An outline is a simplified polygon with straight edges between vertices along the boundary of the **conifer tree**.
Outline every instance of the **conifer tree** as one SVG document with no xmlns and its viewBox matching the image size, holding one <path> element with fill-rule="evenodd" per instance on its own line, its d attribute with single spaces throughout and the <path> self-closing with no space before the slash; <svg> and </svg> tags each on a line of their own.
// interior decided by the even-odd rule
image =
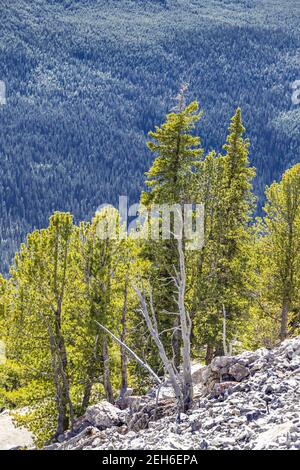
<svg viewBox="0 0 300 470">
<path fill-rule="evenodd" d="M 200 273 L 198 270 L 198 324 L 196 328 L 204 337 L 207 343 L 207 363 L 211 360 L 214 351 L 218 348 L 220 353 L 224 351 L 222 333 L 225 313 L 228 324 L 228 339 L 232 339 L 238 327 L 239 319 L 245 310 L 246 282 L 244 275 L 247 264 L 247 242 L 249 238 L 249 231 L 248 227 L 251 211 L 254 205 L 254 199 L 251 191 L 255 170 L 249 166 L 249 141 L 243 137 L 245 130 L 242 122 L 241 111 L 239 108 L 231 121 L 227 140 L 224 146 L 225 154 L 216 156 L 213 152 L 206 157 L 199 174 L 199 191 L 205 203 L 205 244 L 199 259 Z"/>
<path fill-rule="evenodd" d="M 182 221 L 184 216 L 183 207 L 185 203 L 195 203 L 195 175 L 201 161 L 203 153 L 200 138 L 193 133 L 196 125 L 200 119 L 202 114 L 196 101 L 186 105 L 185 98 L 187 87 L 183 85 L 177 98 L 177 104 L 173 112 L 167 115 L 166 122 L 160 127 L 156 127 L 155 132 L 148 132 L 151 139 L 148 143 L 148 147 L 154 155 L 155 159 L 150 169 L 146 174 L 146 181 L 149 191 L 142 193 L 141 201 L 150 212 L 153 205 L 176 204 L 180 206 Z M 173 312 L 176 307 L 174 303 L 174 287 L 170 281 L 171 277 L 174 276 L 174 269 L 179 267 L 177 244 L 173 235 L 173 222 L 171 218 L 170 231 L 170 239 L 158 243 L 150 240 L 146 248 L 145 252 L 153 263 L 152 276 L 156 285 L 153 285 L 155 305 L 159 305 L 160 312 Z M 180 335 L 178 329 L 178 317 L 172 326 L 176 329 L 172 332 L 174 361 L 178 369 L 180 364 Z M 161 314 L 162 328 L 170 330 L 171 326 L 170 318 Z"/>
<path fill-rule="evenodd" d="M 136 240 L 119 237 L 119 215 L 116 210 L 106 208 L 97 214 L 91 223 L 83 223 L 74 227 L 71 214 L 55 213 L 47 229 L 32 232 L 16 257 L 9 281 L 0 278 L 0 340 L 6 341 L 7 361 L 0 369 L 0 406 L 27 407 L 27 412 L 16 416 L 17 422 L 28 427 L 32 431 L 39 446 L 49 439 L 53 439 L 72 426 L 75 417 L 82 416 L 88 405 L 105 397 L 113 403 L 118 388 L 124 394 L 129 382 L 139 387 L 140 374 L 133 375 L 135 365 L 128 364 L 123 351 L 118 349 L 98 327 L 97 322 L 101 322 L 119 336 L 119 326 L 123 324 L 123 339 L 136 346 L 137 338 L 141 338 L 137 350 L 144 350 L 141 321 L 135 313 L 138 302 L 131 284 L 135 276 L 142 275 L 143 269 Z M 100 229 L 113 226 L 117 229 L 115 235 L 101 236 Z"/>
<path fill-rule="evenodd" d="M 114 299 L 118 293 L 114 290 L 116 271 L 121 258 L 119 237 L 117 231 L 119 231 L 119 216 L 118 211 L 110 207 L 106 207 L 97 213 L 91 223 L 81 223 L 78 235 L 78 248 L 81 255 L 80 260 L 80 275 L 84 287 L 82 294 L 85 299 L 83 325 L 89 344 L 88 348 L 80 342 L 77 347 L 82 350 L 82 359 L 86 365 L 86 380 L 82 404 L 82 411 L 86 409 L 90 401 L 92 389 L 95 383 L 99 383 L 99 377 L 102 372 L 105 394 L 108 401 L 114 404 L 114 393 L 111 381 L 111 364 L 108 339 L 99 329 L 97 321 L 105 326 L 113 329 L 118 321 L 114 311 Z"/>
<path fill-rule="evenodd" d="M 264 250 L 265 258 L 264 274 L 266 281 L 266 295 L 280 305 L 281 314 L 280 319 L 280 339 L 284 340 L 288 334 L 289 315 L 293 312 L 293 308 L 298 308 L 298 314 L 299 316 L 300 258 L 300 164 L 298 164 L 285 172 L 280 183 L 275 182 L 266 191 L 267 202 L 265 206 L 266 217 L 264 219 L 264 227 L 265 235 L 262 242 L 262 249 Z"/>
<path fill-rule="evenodd" d="M 204 151 L 200 147 L 200 138 L 191 133 L 200 119 L 202 114 L 199 110 L 199 104 L 195 101 L 186 106 L 185 103 L 185 97 L 186 87 L 183 86 L 177 98 L 177 105 L 172 113 L 168 114 L 165 123 L 160 127 L 156 127 L 154 132 L 148 132 L 152 140 L 147 143 L 148 147 L 154 155 L 156 157 L 150 169 L 146 174 L 147 178 L 145 183 L 151 191 L 142 193 L 142 203 L 149 207 L 151 204 L 176 203 L 182 204 L 186 202 L 190 202 L 191 190 L 191 185 L 193 178 L 194 171 L 198 166 Z"/>
<path fill-rule="evenodd" d="M 37 438 L 48 436 L 52 433 L 58 435 L 73 425 L 74 417 L 74 408 L 71 393 L 70 368 L 67 350 L 66 330 L 68 321 L 65 311 L 66 299 L 71 292 L 69 266 L 71 262 L 70 244 L 73 231 L 72 215 L 56 212 L 51 218 L 49 228 L 44 230 L 34 232 L 28 236 L 27 242 L 21 246 L 20 252 L 16 255 L 5 295 L 5 338 L 9 358 L 19 365 L 22 380 L 19 395 L 14 397 L 19 405 L 32 405 L 28 412 L 28 423 L 33 431 L 38 429 Z M 24 414 L 23 419 L 27 419 Z"/>
</svg>

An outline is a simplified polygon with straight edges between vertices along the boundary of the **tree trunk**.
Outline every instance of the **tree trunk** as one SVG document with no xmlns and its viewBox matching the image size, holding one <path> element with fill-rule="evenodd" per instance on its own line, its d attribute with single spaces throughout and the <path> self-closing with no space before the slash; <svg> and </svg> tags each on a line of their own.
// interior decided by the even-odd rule
<svg viewBox="0 0 300 470">
<path fill-rule="evenodd" d="M 183 411 L 186 412 L 191 406 L 193 402 L 193 387 L 191 367 L 191 336 L 192 322 L 189 314 L 185 307 L 186 285 L 185 257 L 182 244 L 182 239 L 178 240 L 178 245 L 180 265 L 180 273 L 177 277 L 178 289 L 178 304 L 180 316 L 180 322 L 183 347 Z"/>
<path fill-rule="evenodd" d="M 127 361 L 127 357 L 126 350 L 123 345 L 120 346 L 121 364 L 121 386 L 120 393 L 118 401 L 122 402 L 128 387 Z M 122 329 L 121 336 L 120 338 L 122 343 L 126 343 L 126 336 L 127 306 L 128 284 L 129 279 L 127 274 L 125 279 L 124 296 L 124 302 L 122 312 L 122 317 L 121 321 Z"/>
<path fill-rule="evenodd" d="M 212 361 L 214 356 L 214 346 L 208 342 L 206 351 L 205 364 L 209 366 Z"/>
<path fill-rule="evenodd" d="M 178 328 L 179 326 L 179 317 L 176 317 L 174 321 L 173 327 L 176 328 L 172 336 L 172 348 L 174 361 L 174 365 L 177 371 L 181 370 L 180 369 L 181 357 L 181 334 Z"/>
<path fill-rule="evenodd" d="M 89 376 L 88 379 L 88 380 L 85 386 L 84 391 L 81 407 L 81 412 L 83 415 L 89 405 L 90 399 L 93 383 Z"/>
<path fill-rule="evenodd" d="M 280 337 L 281 341 L 283 341 L 287 338 L 288 332 L 288 318 L 289 306 L 289 302 L 288 300 L 284 300 L 283 302 L 281 316 L 281 324 Z"/>
<path fill-rule="evenodd" d="M 105 335 L 104 334 L 102 337 L 102 354 L 103 358 L 104 376 L 104 387 L 107 401 L 113 404 L 114 404 L 114 400 L 112 388 L 110 378 L 109 354 L 108 351 L 107 339 Z"/>
<path fill-rule="evenodd" d="M 183 348 L 183 380 L 184 384 L 183 397 L 183 411 L 186 412 L 191 406 L 193 402 L 193 385 L 191 369 L 191 362 L 190 329 L 190 325 L 186 325 L 186 327 L 182 324 Z"/>
<path fill-rule="evenodd" d="M 65 420 L 65 427 L 64 431 L 69 428 L 73 429 L 74 419 L 74 413 L 72 401 L 70 396 L 70 392 L 69 379 L 67 370 L 68 366 L 68 362 L 67 355 L 64 338 L 61 331 L 61 302 L 58 303 L 58 308 L 55 314 L 55 340 L 57 348 L 58 361 L 60 372 L 61 379 L 62 383 L 62 388 L 63 400 L 69 408 L 69 416 Z"/>
<path fill-rule="evenodd" d="M 70 394 L 70 389 L 68 373 L 68 363 L 67 354 L 64 337 L 62 331 L 62 304 L 64 296 L 64 292 L 66 279 L 68 248 L 68 241 L 65 242 L 63 261 L 63 273 L 60 290 L 58 285 L 59 239 L 59 234 L 56 228 L 55 239 L 54 266 L 55 266 L 54 281 L 54 290 L 56 298 L 56 308 L 54 318 L 54 324 L 55 328 L 53 333 L 51 325 L 49 325 L 50 339 L 52 354 L 52 360 L 54 367 L 54 372 L 56 376 L 56 386 L 58 398 L 58 420 L 57 433 L 60 434 L 65 431 L 70 427 L 73 429 L 74 419 L 74 413 L 73 406 Z M 69 408 L 69 414 L 67 411 Z"/>
<path fill-rule="evenodd" d="M 62 434 L 66 430 L 68 426 L 67 409 L 67 404 L 64 399 L 61 383 L 58 364 L 57 363 L 57 353 L 55 341 L 51 328 L 49 328 L 50 338 L 50 342 L 52 361 L 52 365 L 54 384 L 55 384 L 56 396 L 55 396 L 57 408 L 57 425 L 55 438 Z"/>
<path fill-rule="evenodd" d="M 89 405 L 91 393 L 95 378 L 94 379 L 95 371 L 95 364 L 99 355 L 98 352 L 100 334 L 97 334 L 92 354 L 90 359 L 89 364 L 87 371 L 87 383 L 86 381 L 81 407 L 82 413 L 83 415 Z"/>
<path fill-rule="evenodd" d="M 177 401 L 182 404 L 183 397 L 182 392 L 180 385 L 179 375 L 177 371 L 172 362 L 168 358 L 163 344 L 160 338 L 158 328 L 157 321 L 154 310 L 151 287 L 149 284 L 150 292 L 150 307 L 151 317 L 148 310 L 146 299 L 143 288 L 143 293 L 136 287 L 133 288 L 137 294 L 140 301 L 142 312 L 147 325 L 148 330 L 156 345 L 159 353 L 160 358 L 164 366 L 166 372 L 168 373 Z"/>
<path fill-rule="evenodd" d="M 183 402 L 183 411 L 185 412 L 189 410 L 193 402 L 193 385 L 191 369 L 190 356 L 190 347 L 184 347 L 183 362 L 183 377 L 184 381 Z"/>
<path fill-rule="evenodd" d="M 67 357 L 63 338 L 61 336 L 60 341 L 60 351 L 59 358 L 61 369 L 62 383 L 64 403 L 65 403 L 69 410 L 68 416 L 65 421 L 65 427 L 64 431 L 70 428 L 73 431 L 74 419 L 74 413 L 72 401 L 70 396 L 70 392 L 69 379 L 67 373 Z"/>
</svg>

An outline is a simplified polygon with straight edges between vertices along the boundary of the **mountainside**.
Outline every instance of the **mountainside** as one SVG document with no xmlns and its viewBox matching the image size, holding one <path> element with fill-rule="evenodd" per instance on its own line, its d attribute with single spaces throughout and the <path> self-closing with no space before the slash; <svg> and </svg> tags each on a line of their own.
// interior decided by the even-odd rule
<svg viewBox="0 0 300 470">
<path fill-rule="evenodd" d="M 229 121 L 237 106 L 241 105 L 251 144 L 251 160 L 258 170 L 255 188 L 261 199 L 266 184 L 279 177 L 284 169 L 299 161 L 299 129 L 300 107 L 293 105 L 291 84 L 300 77 L 299 5 L 295 2 L 272 0 L 207 1 L 201 0 L 79 0 L 38 0 L 34 2 L 27 0 L 0 0 L 1 31 L 0 58 L 0 79 L 6 83 L 7 104 L 0 106 L 0 213 L 1 269 L 6 271 L 14 253 L 28 231 L 45 225 L 48 217 L 54 210 L 70 210 L 77 219 L 88 219 L 100 204 L 107 202 L 116 203 L 120 194 L 129 195 L 131 202 L 137 202 L 142 185 L 143 173 L 148 169 L 150 156 L 145 145 L 146 133 L 162 121 L 164 114 L 174 106 L 174 98 L 182 81 L 190 82 L 189 99 L 198 98 L 205 112 L 199 130 L 205 149 L 221 150 Z"/>
<path fill-rule="evenodd" d="M 150 395 L 143 397 L 129 397 L 127 410 L 121 410 L 106 402 L 90 407 L 83 418 L 77 422 L 77 430 L 61 436 L 60 442 L 48 447 L 49 450 L 125 450 L 129 449 L 184 450 L 300 450 L 300 337 L 283 343 L 273 350 L 262 349 L 255 352 L 246 352 L 238 356 L 215 358 L 211 366 L 199 369 L 194 375 L 198 395 L 192 410 L 185 414 L 177 415 L 175 403 L 164 390 L 165 398 L 156 405 L 156 398 Z"/>
</svg>

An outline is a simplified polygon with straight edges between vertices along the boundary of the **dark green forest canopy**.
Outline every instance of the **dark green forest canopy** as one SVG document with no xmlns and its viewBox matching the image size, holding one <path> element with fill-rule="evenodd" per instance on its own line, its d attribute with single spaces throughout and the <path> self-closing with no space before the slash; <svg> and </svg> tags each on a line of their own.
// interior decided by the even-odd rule
<svg viewBox="0 0 300 470">
<path fill-rule="evenodd" d="M 132 202 L 136 202 L 143 187 L 143 174 L 149 167 L 151 158 L 146 146 L 146 133 L 162 122 L 165 114 L 174 106 L 174 97 L 183 81 L 190 82 L 189 99 L 198 99 L 205 113 L 198 129 L 206 152 L 212 148 L 220 150 L 224 142 L 229 120 L 237 106 L 241 106 L 247 133 L 251 140 L 251 163 L 257 167 L 255 190 L 262 200 L 265 185 L 279 178 L 284 169 L 299 161 L 300 127 L 300 107 L 293 106 L 291 84 L 300 78 L 300 20 L 298 2 L 283 0 L 225 0 L 221 1 L 195 0 L 82 0 L 78 1 L 66 0 L 0 0 L 0 79 L 5 81 L 7 88 L 7 104 L 0 107 L 0 213 L 1 269 L 6 270 L 21 240 L 34 228 L 45 226 L 49 215 L 55 210 L 70 210 L 77 220 L 90 218 L 100 204 L 106 202 L 116 203 L 119 194 L 128 194 Z"/>
</svg>

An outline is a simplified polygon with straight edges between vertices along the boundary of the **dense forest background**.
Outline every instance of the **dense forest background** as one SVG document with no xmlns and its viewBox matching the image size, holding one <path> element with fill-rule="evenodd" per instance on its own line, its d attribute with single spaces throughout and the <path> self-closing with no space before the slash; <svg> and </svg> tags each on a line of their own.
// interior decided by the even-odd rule
<svg viewBox="0 0 300 470">
<path fill-rule="evenodd" d="M 6 273 L 13 255 L 28 232 L 46 225 L 49 215 L 55 210 L 71 211 L 77 220 L 90 218 L 100 204 L 106 202 L 116 203 L 119 194 L 129 195 L 131 202 L 136 202 L 143 186 L 143 174 L 149 167 L 151 156 L 145 144 L 147 132 L 155 126 L 174 105 L 174 97 L 183 81 L 190 83 L 189 97 L 198 99 L 205 112 L 200 131 L 205 149 L 220 149 L 225 139 L 228 119 L 240 105 L 251 142 L 251 163 L 257 167 L 255 190 L 262 206 L 265 185 L 280 177 L 283 171 L 298 161 L 300 108 L 292 104 L 291 84 L 300 77 L 300 22 L 297 2 L 270 0 L 211 1 L 203 0 L 82 0 L 78 1 L 66 0 L 0 0 L 1 37 L 0 46 L 0 80 L 5 81 L 7 89 L 7 104 L 0 107 L 0 208 L 1 270 Z"/>
</svg>

